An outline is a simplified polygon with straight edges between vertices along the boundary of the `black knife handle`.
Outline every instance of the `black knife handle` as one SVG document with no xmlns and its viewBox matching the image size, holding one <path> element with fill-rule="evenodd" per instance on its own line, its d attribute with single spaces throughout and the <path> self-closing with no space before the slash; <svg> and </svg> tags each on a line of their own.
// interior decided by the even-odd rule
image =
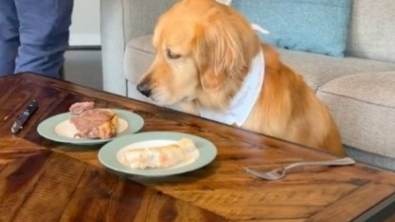
<svg viewBox="0 0 395 222">
<path fill-rule="evenodd" d="M 25 113 L 29 114 L 29 115 L 33 113 L 38 107 L 38 102 L 36 100 L 32 100 L 29 104 L 24 112 Z"/>
<path fill-rule="evenodd" d="M 22 126 L 27 120 L 31 115 L 33 113 L 37 110 L 38 106 L 38 102 L 36 100 L 32 100 L 26 108 L 18 119 L 18 123 Z"/>
</svg>

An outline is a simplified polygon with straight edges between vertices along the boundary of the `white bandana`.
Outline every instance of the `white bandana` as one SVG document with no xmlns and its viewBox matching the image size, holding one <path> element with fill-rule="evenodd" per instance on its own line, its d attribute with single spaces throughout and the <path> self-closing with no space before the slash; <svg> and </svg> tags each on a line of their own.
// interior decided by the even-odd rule
<svg viewBox="0 0 395 222">
<path fill-rule="evenodd" d="M 241 88 L 232 100 L 230 105 L 228 109 L 224 112 L 218 112 L 206 109 L 200 106 L 198 106 L 201 117 L 202 117 L 230 125 L 235 124 L 242 126 L 245 122 L 250 114 L 255 104 L 259 97 L 262 87 L 265 73 L 264 72 L 265 63 L 263 51 L 261 49 L 257 56 L 252 61 L 250 70 L 245 78 Z"/>
</svg>

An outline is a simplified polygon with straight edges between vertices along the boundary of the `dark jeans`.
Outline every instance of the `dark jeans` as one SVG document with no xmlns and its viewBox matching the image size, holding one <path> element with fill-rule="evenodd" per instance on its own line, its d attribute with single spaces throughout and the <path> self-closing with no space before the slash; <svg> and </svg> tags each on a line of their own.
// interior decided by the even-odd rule
<svg viewBox="0 0 395 222">
<path fill-rule="evenodd" d="M 64 61 L 64 51 L 68 48 L 69 32 L 69 28 L 71 24 L 71 17 L 73 5 L 73 0 L 0 0 L 0 76 L 22 72 L 31 72 L 44 75 L 55 78 L 59 77 L 60 70 Z"/>
</svg>

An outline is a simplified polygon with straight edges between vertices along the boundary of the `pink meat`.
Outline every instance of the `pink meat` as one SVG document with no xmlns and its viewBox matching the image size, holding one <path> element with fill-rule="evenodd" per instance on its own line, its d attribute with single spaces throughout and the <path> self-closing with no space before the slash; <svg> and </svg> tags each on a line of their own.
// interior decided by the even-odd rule
<svg viewBox="0 0 395 222">
<path fill-rule="evenodd" d="M 94 109 L 94 102 L 76 102 L 78 103 L 74 103 L 71 107 L 70 105 L 69 111 L 74 115 L 79 115 L 86 111 Z"/>
<path fill-rule="evenodd" d="M 70 120 L 72 124 L 76 127 L 79 132 L 77 136 L 81 138 L 95 138 L 99 137 L 99 132 L 98 127 L 102 125 L 104 123 L 110 121 L 112 117 L 107 111 L 98 109 L 94 109 L 83 112 L 82 114 L 81 114 L 77 116 L 73 116 Z"/>
</svg>

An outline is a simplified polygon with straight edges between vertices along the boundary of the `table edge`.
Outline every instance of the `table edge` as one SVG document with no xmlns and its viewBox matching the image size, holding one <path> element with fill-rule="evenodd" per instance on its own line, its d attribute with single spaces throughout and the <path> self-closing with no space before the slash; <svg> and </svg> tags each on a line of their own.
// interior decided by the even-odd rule
<svg viewBox="0 0 395 222">
<path fill-rule="evenodd" d="M 388 197 L 370 209 L 359 216 L 353 220 L 351 221 L 354 222 L 373 222 L 384 221 L 390 217 L 395 215 L 395 193 L 394 193 Z"/>
</svg>

